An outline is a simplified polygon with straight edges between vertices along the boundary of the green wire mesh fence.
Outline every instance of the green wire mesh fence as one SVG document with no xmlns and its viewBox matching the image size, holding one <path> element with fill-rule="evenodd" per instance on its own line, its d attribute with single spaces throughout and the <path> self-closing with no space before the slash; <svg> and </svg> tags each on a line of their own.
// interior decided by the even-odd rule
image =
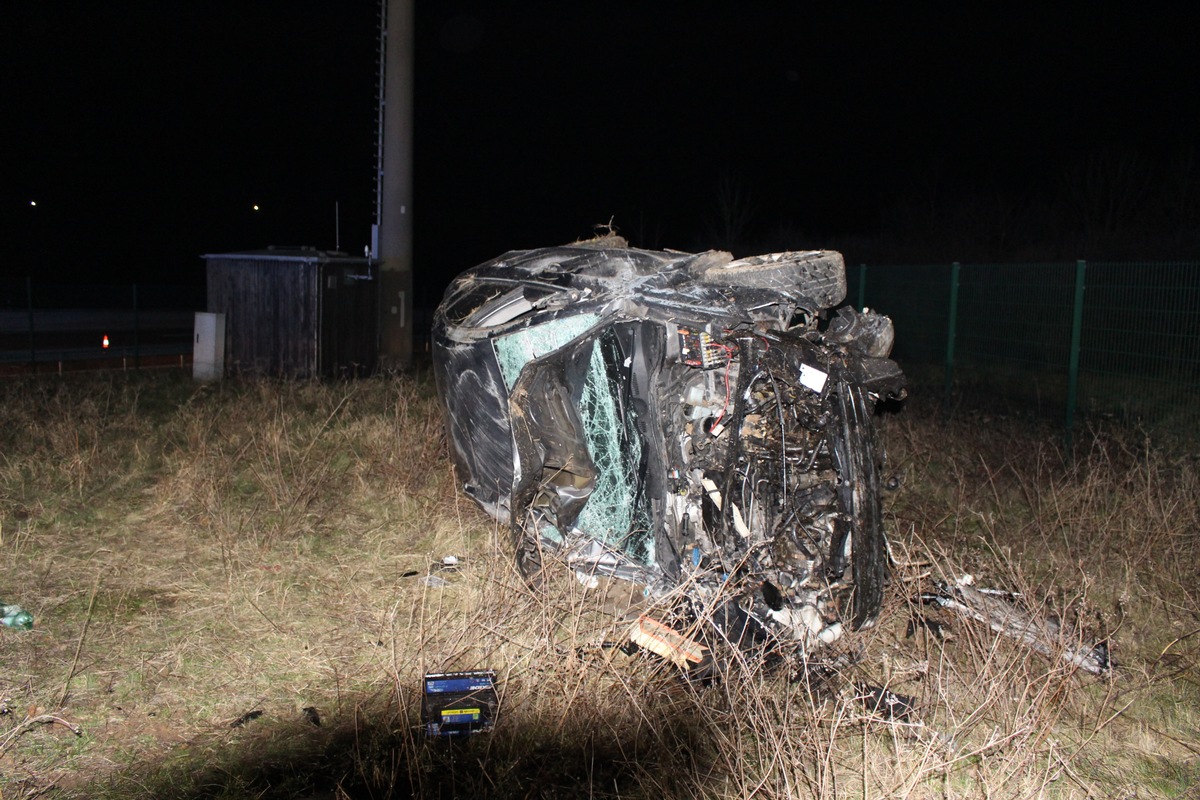
<svg viewBox="0 0 1200 800">
<path fill-rule="evenodd" d="M 895 356 L 925 389 L 939 382 L 945 409 L 960 403 L 990 403 L 1062 420 L 1069 443 L 1080 418 L 1103 418 L 1141 427 L 1161 439 L 1194 443 L 1200 436 L 1200 299 L 1200 262 L 1132 263 L 1078 261 L 1053 263 L 863 266 L 849 270 L 849 299 L 892 316 L 897 329 Z"/>
</svg>

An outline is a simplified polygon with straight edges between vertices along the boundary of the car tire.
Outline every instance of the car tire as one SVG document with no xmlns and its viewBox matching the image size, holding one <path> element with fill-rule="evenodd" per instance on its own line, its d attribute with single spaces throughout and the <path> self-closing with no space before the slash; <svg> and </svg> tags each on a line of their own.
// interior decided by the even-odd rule
<svg viewBox="0 0 1200 800">
<path fill-rule="evenodd" d="M 845 263 L 842 255 L 835 251 L 787 251 L 735 260 L 705 268 L 700 275 L 701 282 L 710 285 L 768 289 L 807 296 L 822 308 L 833 308 L 844 300 L 846 293 Z"/>
<path fill-rule="evenodd" d="M 880 471 L 882 467 L 879 459 L 873 420 L 874 402 L 862 386 L 841 383 L 833 404 L 837 415 L 836 439 L 832 444 L 840 478 L 838 491 L 841 509 L 850 526 L 853 590 L 851 627 L 856 630 L 871 627 L 879 614 L 889 573 L 887 541 L 883 526 Z"/>
</svg>

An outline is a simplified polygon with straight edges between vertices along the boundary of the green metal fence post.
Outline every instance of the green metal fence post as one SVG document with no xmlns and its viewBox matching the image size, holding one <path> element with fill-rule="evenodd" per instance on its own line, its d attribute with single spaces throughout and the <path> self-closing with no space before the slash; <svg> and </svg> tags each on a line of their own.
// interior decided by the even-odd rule
<svg viewBox="0 0 1200 800">
<path fill-rule="evenodd" d="M 864 262 L 859 268 L 858 308 L 861 311 L 865 309 L 865 293 L 867 274 L 867 266 Z"/>
<path fill-rule="evenodd" d="M 943 413 L 948 414 L 951 406 L 955 352 L 957 313 L 960 273 L 960 262 L 953 262 L 951 272 L 948 327 L 947 336 L 945 367 L 945 384 Z"/>
<path fill-rule="evenodd" d="M 1073 318 L 1068 370 L 1068 385 L 1065 422 L 1065 439 L 1069 455 L 1073 444 L 1073 429 L 1077 398 L 1078 379 L 1086 270 L 1086 260 L 1078 260 L 1076 266 Z"/>
</svg>

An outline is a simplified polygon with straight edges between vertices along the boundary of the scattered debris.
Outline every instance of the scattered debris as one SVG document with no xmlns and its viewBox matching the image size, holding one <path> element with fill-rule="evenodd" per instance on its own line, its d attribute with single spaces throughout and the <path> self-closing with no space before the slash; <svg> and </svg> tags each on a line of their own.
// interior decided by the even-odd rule
<svg viewBox="0 0 1200 800">
<path fill-rule="evenodd" d="M 242 715 L 236 719 L 230 724 L 230 728 L 237 728 L 242 727 L 248 723 L 261 717 L 265 713 L 261 710 L 253 710 Z"/>
<path fill-rule="evenodd" d="M 968 618 L 986 624 L 994 631 L 1014 639 L 1044 655 L 1053 658 L 1057 656 L 1093 674 L 1104 675 L 1116 666 L 1112 661 L 1105 640 L 1088 645 L 1069 632 L 1056 620 L 1033 615 L 1017 606 L 1019 594 L 1005 591 L 975 587 L 973 575 L 963 575 L 952 584 L 939 582 L 935 592 L 920 594 L 917 599 L 924 604 L 934 604 Z"/>
<path fill-rule="evenodd" d="M 420 583 L 426 587 L 435 588 L 443 588 L 450 585 L 448 580 L 435 575 L 427 575 L 421 578 Z"/>
<path fill-rule="evenodd" d="M 947 641 L 953 639 L 952 635 L 944 624 L 914 611 L 908 622 L 906 632 L 906 638 L 912 638 L 921 629 L 927 630 L 936 640 Z"/>
<path fill-rule="evenodd" d="M 630 632 L 630 641 L 640 648 L 650 651 L 681 668 L 686 670 L 703 662 L 706 648 L 697 642 L 653 618 L 643 615 L 638 618 Z"/>
<path fill-rule="evenodd" d="M 21 630 L 32 630 L 34 621 L 32 615 L 25 610 L 22 606 L 13 604 L 5 604 L 0 601 L 0 626 Z"/>
<path fill-rule="evenodd" d="M 889 721 L 907 721 L 915 714 L 916 702 L 915 698 L 909 696 L 898 694 L 884 687 L 856 684 L 854 688 L 856 698 L 864 707 L 869 715 Z"/>
<path fill-rule="evenodd" d="M 575 570 L 574 574 L 577 581 L 585 588 L 589 590 L 596 589 L 600 583 L 599 579 L 596 575 L 580 569 L 581 570 Z"/>
</svg>

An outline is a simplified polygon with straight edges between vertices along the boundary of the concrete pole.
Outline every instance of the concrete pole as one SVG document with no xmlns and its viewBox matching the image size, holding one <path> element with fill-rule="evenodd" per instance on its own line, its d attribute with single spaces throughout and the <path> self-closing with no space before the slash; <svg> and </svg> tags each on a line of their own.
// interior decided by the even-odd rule
<svg viewBox="0 0 1200 800">
<path fill-rule="evenodd" d="M 386 370 L 406 369 L 413 363 L 413 266 L 412 229 L 414 0 L 382 0 L 387 3 L 383 48 L 385 61 L 383 99 L 382 151 L 377 258 L 380 262 L 380 366 Z"/>
</svg>

